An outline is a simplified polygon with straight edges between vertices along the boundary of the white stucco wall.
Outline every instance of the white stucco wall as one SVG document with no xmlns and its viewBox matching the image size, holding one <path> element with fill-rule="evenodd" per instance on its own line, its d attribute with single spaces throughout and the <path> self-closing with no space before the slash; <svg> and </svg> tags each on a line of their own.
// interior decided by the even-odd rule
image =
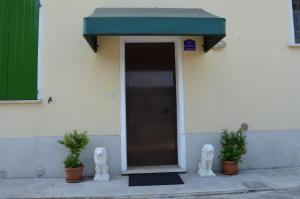
<svg viewBox="0 0 300 199">
<path fill-rule="evenodd" d="M 289 48 L 288 44 L 290 40 L 290 22 L 288 5 L 288 0 L 274 1 L 270 0 L 260 1 L 230 0 L 226 1 L 210 0 L 131 0 L 118 1 L 114 0 L 44 0 L 43 6 L 44 10 L 42 62 L 42 96 L 43 102 L 39 104 L 0 104 L 0 137 L 19 137 L 61 135 L 71 129 L 88 130 L 90 134 L 105 135 L 120 135 L 120 125 L 119 46 L 119 37 L 100 37 L 100 47 L 98 53 L 94 54 L 82 36 L 83 17 L 90 15 L 96 7 L 173 7 L 202 8 L 227 19 L 227 27 L 226 48 L 219 51 L 211 51 L 205 54 L 200 50 L 196 52 L 183 52 L 185 107 L 186 133 L 218 132 L 224 128 L 237 128 L 242 122 L 247 122 L 251 130 L 266 131 L 300 129 L 300 92 L 299 88 L 300 82 L 300 48 Z M 199 47 L 202 41 L 201 37 L 187 37 L 196 39 Z M 48 105 L 47 100 L 51 96 L 55 100 Z"/>
</svg>

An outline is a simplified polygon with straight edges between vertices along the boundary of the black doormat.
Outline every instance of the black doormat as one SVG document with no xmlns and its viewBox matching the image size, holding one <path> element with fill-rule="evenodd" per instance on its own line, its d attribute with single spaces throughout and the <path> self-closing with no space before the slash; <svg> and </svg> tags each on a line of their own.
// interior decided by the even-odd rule
<svg viewBox="0 0 300 199">
<path fill-rule="evenodd" d="M 184 184 L 183 180 L 181 178 L 178 173 L 155 173 L 153 174 L 130 174 L 129 177 L 129 186 L 145 186 L 164 185 L 169 185 Z"/>
</svg>

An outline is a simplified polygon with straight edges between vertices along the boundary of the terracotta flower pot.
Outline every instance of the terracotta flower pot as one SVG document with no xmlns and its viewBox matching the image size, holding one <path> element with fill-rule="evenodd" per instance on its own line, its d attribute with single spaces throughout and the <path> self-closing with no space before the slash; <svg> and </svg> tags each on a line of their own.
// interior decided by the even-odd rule
<svg viewBox="0 0 300 199">
<path fill-rule="evenodd" d="M 222 161 L 223 167 L 223 173 L 226 175 L 237 175 L 238 173 L 238 164 L 234 161 Z"/>
<path fill-rule="evenodd" d="M 80 182 L 82 180 L 83 176 L 83 167 L 78 167 L 76 168 L 65 168 L 66 181 L 69 183 L 73 183 Z"/>
</svg>

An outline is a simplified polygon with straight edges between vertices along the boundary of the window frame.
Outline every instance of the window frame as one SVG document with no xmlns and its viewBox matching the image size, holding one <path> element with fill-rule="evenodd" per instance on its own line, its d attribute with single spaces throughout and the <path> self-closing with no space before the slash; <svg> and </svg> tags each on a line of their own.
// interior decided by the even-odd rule
<svg viewBox="0 0 300 199">
<path fill-rule="evenodd" d="M 300 43 L 296 43 L 295 36 L 294 18 L 293 2 L 293 0 L 288 0 L 289 2 L 289 7 L 290 23 L 290 30 L 291 34 L 290 32 L 291 35 L 290 42 L 289 46 L 292 47 L 300 47 Z"/>
<path fill-rule="evenodd" d="M 37 96 L 36 100 L 0 100 L 0 104 L 30 104 L 41 103 L 42 101 L 42 57 L 43 32 L 44 22 L 43 23 L 44 17 L 44 0 L 39 0 L 40 7 L 39 10 L 39 17 L 38 38 L 38 42 L 37 69 Z"/>
<path fill-rule="evenodd" d="M 37 82 L 37 92 L 38 90 L 37 96 L 37 100 L 35 101 L 41 102 L 42 100 L 42 56 L 43 38 L 44 20 L 44 0 L 39 0 L 40 5 L 39 12 L 39 20 L 38 44 L 38 62 L 37 75 L 38 73 Z"/>
</svg>

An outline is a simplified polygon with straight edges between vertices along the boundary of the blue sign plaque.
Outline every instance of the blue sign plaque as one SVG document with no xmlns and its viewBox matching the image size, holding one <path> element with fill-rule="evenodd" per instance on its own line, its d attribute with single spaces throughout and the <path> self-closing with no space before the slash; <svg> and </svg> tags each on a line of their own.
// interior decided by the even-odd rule
<svg viewBox="0 0 300 199">
<path fill-rule="evenodd" d="M 184 40 L 184 51 L 195 51 L 196 49 L 196 41 L 195 40 L 187 39 L 188 40 Z"/>
</svg>

